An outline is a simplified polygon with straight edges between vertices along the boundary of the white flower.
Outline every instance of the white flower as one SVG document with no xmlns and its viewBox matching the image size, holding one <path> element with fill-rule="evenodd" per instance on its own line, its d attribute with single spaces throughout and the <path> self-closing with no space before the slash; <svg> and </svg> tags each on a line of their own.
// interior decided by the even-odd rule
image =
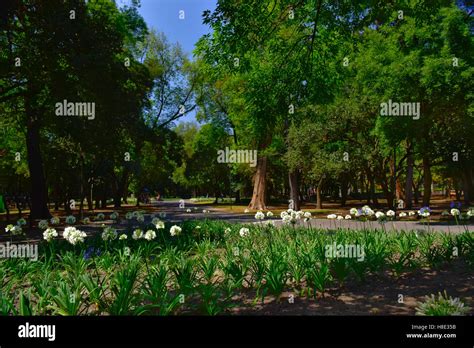
<svg viewBox="0 0 474 348">
<path fill-rule="evenodd" d="M 142 223 L 143 221 L 144 223 L 144 216 L 142 215 L 138 215 L 136 218 L 138 222 Z"/>
<path fill-rule="evenodd" d="M 408 215 L 411 216 L 413 216 L 417 214 L 413 211 L 409 211 Z"/>
<path fill-rule="evenodd" d="M 125 216 L 126 219 L 129 220 L 130 220 L 134 217 L 132 212 L 127 212 Z"/>
<path fill-rule="evenodd" d="M 11 224 L 6 226 L 5 230 L 8 234 L 9 231 L 12 235 L 20 235 L 22 233 L 22 229 L 20 225 L 13 225 Z"/>
<path fill-rule="evenodd" d="M 113 240 L 117 238 L 117 232 L 114 228 L 110 227 L 105 227 L 102 233 L 102 239 L 105 241 Z"/>
<path fill-rule="evenodd" d="M 424 210 L 420 209 L 418 212 L 419 215 L 423 217 L 428 217 L 430 216 L 430 212 L 428 210 Z"/>
<path fill-rule="evenodd" d="M 110 219 L 113 220 L 117 220 L 119 216 L 120 215 L 116 212 L 112 212 L 114 213 L 110 214 Z"/>
<path fill-rule="evenodd" d="M 287 214 L 288 215 L 284 215 L 282 219 L 284 223 L 288 224 L 292 223 L 292 218 L 291 216 Z"/>
<path fill-rule="evenodd" d="M 206 214 L 204 213 L 206 213 L 208 212 L 204 209 L 203 208 L 202 213 Z"/>
<path fill-rule="evenodd" d="M 386 215 L 382 212 L 376 212 L 375 215 L 376 218 L 379 219 L 384 217 Z"/>
<path fill-rule="evenodd" d="M 125 234 L 122 234 L 119 236 L 119 240 L 125 240 L 129 237 Z"/>
<path fill-rule="evenodd" d="M 454 208 L 450 210 L 450 212 L 452 216 L 458 216 L 460 215 L 460 211 L 458 209 Z"/>
<path fill-rule="evenodd" d="M 54 238 L 58 236 L 58 234 L 56 230 L 52 228 L 47 228 L 43 233 L 43 239 L 49 242 Z"/>
<path fill-rule="evenodd" d="M 255 215 L 255 219 L 259 220 L 263 220 L 265 218 L 265 214 L 261 211 L 258 211 Z"/>
<path fill-rule="evenodd" d="M 304 215 L 304 217 L 308 219 L 311 218 L 311 212 L 305 212 Z"/>
<path fill-rule="evenodd" d="M 46 220 L 40 220 L 38 224 L 38 227 L 41 229 L 47 229 L 48 227 L 48 221 Z"/>
<path fill-rule="evenodd" d="M 96 220 L 100 221 L 105 219 L 105 215 L 103 213 L 99 213 L 98 215 L 97 213 Z"/>
<path fill-rule="evenodd" d="M 182 232 L 182 228 L 176 225 L 173 225 L 170 229 L 170 234 L 171 236 L 175 236 L 179 235 Z"/>
<path fill-rule="evenodd" d="M 51 224 L 56 225 L 60 223 L 60 219 L 57 217 L 52 217 L 50 220 Z"/>
<path fill-rule="evenodd" d="M 387 211 L 386 215 L 389 217 L 394 217 L 395 216 L 395 212 L 392 210 L 388 210 L 390 211 Z"/>
<path fill-rule="evenodd" d="M 132 234 L 132 238 L 135 240 L 137 240 L 143 237 L 143 231 L 140 229 L 135 229 Z"/>
<path fill-rule="evenodd" d="M 160 221 L 157 217 L 154 217 L 151 222 L 154 226 L 155 225 Z"/>
<path fill-rule="evenodd" d="M 400 212 L 399 215 L 399 217 L 406 217 L 407 215 L 408 214 L 404 212 Z"/>
<path fill-rule="evenodd" d="M 27 224 L 26 220 L 24 218 L 20 218 L 17 222 L 18 227 L 19 226 L 23 226 Z"/>
<path fill-rule="evenodd" d="M 350 220 L 352 218 L 351 215 L 346 215 L 345 218 L 346 220 Z"/>
<path fill-rule="evenodd" d="M 250 232 L 248 228 L 244 228 L 244 227 L 240 229 L 239 233 L 241 237 L 247 236 L 249 233 Z"/>
<path fill-rule="evenodd" d="M 79 230 L 74 227 L 66 227 L 64 231 L 63 232 L 63 236 L 67 241 L 73 245 L 84 242 L 84 238 L 87 236 L 85 232 Z"/>
<path fill-rule="evenodd" d="M 274 214 L 270 211 L 268 211 L 266 215 L 268 217 L 273 217 Z"/>
<path fill-rule="evenodd" d="M 283 220 L 284 218 L 284 217 L 289 215 L 288 212 L 284 211 L 282 212 L 281 212 L 280 216 Z"/>
<path fill-rule="evenodd" d="M 68 216 L 67 216 L 65 220 L 67 224 L 75 224 L 76 220 L 76 218 L 74 216 L 70 215 Z"/>
<path fill-rule="evenodd" d="M 337 218 L 337 215 L 335 214 L 331 214 L 327 216 L 327 219 L 332 219 L 330 220 L 335 219 Z"/>
<path fill-rule="evenodd" d="M 342 216 L 337 216 L 337 220 L 342 220 L 345 218 Z"/>
<path fill-rule="evenodd" d="M 469 217 L 470 217 L 474 216 L 474 210 L 471 209 L 467 211 L 466 215 Z"/>
<path fill-rule="evenodd" d="M 192 212 L 191 209 L 187 208 L 189 209 L 186 209 L 186 211 L 187 213 L 191 213 Z"/>
<path fill-rule="evenodd" d="M 244 212 L 244 213 L 248 213 L 249 211 L 249 209 L 245 209 Z"/>
<path fill-rule="evenodd" d="M 153 230 L 149 230 L 145 232 L 144 238 L 149 241 L 150 241 L 156 238 L 156 232 Z"/>
<path fill-rule="evenodd" d="M 83 224 L 87 224 L 90 223 L 90 219 L 87 217 L 83 219 Z"/>
<path fill-rule="evenodd" d="M 157 221 L 155 225 L 156 229 L 164 229 L 165 227 L 165 225 L 163 221 Z"/>
<path fill-rule="evenodd" d="M 355 208 L 351 208 L 349 212 L 351 215 L 356 215 L 358 212 L 359 211 Z"/>
<path fill-rule="evenodd" d="M 295 218 L 298 220 L 302 218 L 304 216 L 304 212 L 300 211 L 297 211 L 295 214 Z"/>
</svg>

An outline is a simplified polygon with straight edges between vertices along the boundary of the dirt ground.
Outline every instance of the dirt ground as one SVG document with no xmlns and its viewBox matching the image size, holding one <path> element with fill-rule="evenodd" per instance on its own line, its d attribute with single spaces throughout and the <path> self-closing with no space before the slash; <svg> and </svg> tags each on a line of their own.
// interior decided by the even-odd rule
<svg viewBox="0 0 474 348">
<path fill-rule="evenodd" d="M 362 284 L 355 281 L 348 281 L 342 289 L 329 289 L 324 298 L 310 299 L 298 295 L 297 291 L 287 291 L 278 299 L 271 297 L 266 297 L 263 306 L 261 301 L 252 306 L 255 295 L 254 291 L 243 294 L 240 299 L 245 305 L 230 310 L 230 314 L 239 315 L 371 315 L 415 315 L 416 311 L 417 301 L 422 301 L 425 295 L 436 294 L 445 290 L 449 296 L 461 298 L 465 304 L 471 308 L 470 314 L 474 316 L 474 271 L 460 261 L 444 266 L 437 270 L 423 269 L 403 274 L 398 280 L 388 274 L 369 278 Z M 398 303 L 399 294 L 403 294 L 403 303 Z M 291 293 L 294 297 L 294 303 L 289 303 Z"/>
</svg>

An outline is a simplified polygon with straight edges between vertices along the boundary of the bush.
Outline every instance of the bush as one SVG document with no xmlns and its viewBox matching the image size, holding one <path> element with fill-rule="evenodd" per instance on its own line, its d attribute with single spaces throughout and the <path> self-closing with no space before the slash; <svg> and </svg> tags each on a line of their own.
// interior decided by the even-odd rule
<svg viewBox="0 0 474 348">
<path fill-rule="evenodd" d="M 437 299 L 434 294 L 425 297 L 425 302 L 419 303 L 416 312 L 417 315 L 436 316 L 457 316 L 466 315 L 470 311 L 470 307 L 466 306 L 459 298 L 452 298 L 450 295 L 449 299 L 445 290 L 444 294 L 438 293 Z"/>
</svg>

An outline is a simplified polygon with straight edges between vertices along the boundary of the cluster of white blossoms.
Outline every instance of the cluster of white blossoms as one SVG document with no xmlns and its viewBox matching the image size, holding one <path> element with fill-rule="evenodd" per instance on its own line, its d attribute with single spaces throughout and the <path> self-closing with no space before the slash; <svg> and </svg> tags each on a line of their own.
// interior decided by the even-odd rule
<svg viewBox="0 0 474 348">
<path fill-rule="evenodd" d="M 361 211 L 362 215 L 369 216 L 371 216 L 375 215 L 374 209 L 373 211 L 368 205 L 364 205 L 361 209 Z"/>
<path fill-rule="evenodd" d="M 58 235 L 57 231 L 53 228 L 47 228 L 43 233 L 43 239 L 49 242 L 54 239 L 54 238 L 58 236 Z"/>
<path fill-rule="evenodd" d="M 275 215 L 270 211 L 268 211 L 266 215 L 268 217 L 272 217 Z"/>
<path fill-rule="evenodd" d="M 52 225 L 56 225 L 60 223 L 60 219 L 57 217 L 52 217 L 50 220 L 50 221 Z"/>
<path fill-rule="evenodd" d="M 249 235 L 250 231 L 248 228 L 243 227 L 243 229 L 242 227 L 239 231 L 239 233 L 241 237 L 245 237 L 245 236 Z"/>
<path fill-rule="evenodd" d="M 135 240 L 137 240 L 143 237 L 143 231 L 140 229 L 135 229 L 132 234 L 132 238 Z"/>
<path fill-rule="evenodd" d="M 459 216 L 460 214 L 460 210 L 455 208 L 453 208 L 452 210 L 451 208 L 450 214 L 453 216 Z"/>
<path fill-rule="evenodd" d="M 189 208 L 187 209 L 186 210 L 187 213 L 191 213 L 193 211 Z"/>
<path fill-rule="evenodd" d="M 65 221 L 66 223 L 71 225 L 74 224 L 75 224 L 76 220 L 76 218 L 72 215 L 70 215 L 66 217 Z"/>
<path fill-rule="evenodd" d="M 38 224 L 38 227 L 41 229 L 47 229 L 49 226 L 49 224 L 47 220 L 40 220 Z"/>
<path fill-rule="evenodd" d="M 109 226 L 105 227 L 102 233 L 102 239 L 105 241 L 109 241 L 114 240 L 116 239 L 118 235 L 117 231 L 113 228 Z"/>
<path fill-rule="evenodd" d="M 18 235 L 22 234 L 22 228 L 19 224 L 15 225 L 10 224 L 6 226 L 5 230 L 7 233 L 11 233 L 11 235 Z"/>
<path fill-rule="evenodd" d="M 265 218 L 265 214 L 261 211 L 258 211 L 255 215 L 255 219 L 259 220 L 263 220 Z"/>
<path fill-rule="evenodd" d="M 367 218 L 374 217 L 378 220 L 383 220 L 387 219 L 392 220 L 397 216 L 396 212 L 392 210 L 389 210 L 385 213 L 381 211 L 376 212 L 367 205 L 366 205 L 361 208 L 362 209 L 352 208 L 348 211 L 350 215 L 347 215 L 343 218 L 348 220 L 354 217 L 358 218 L 361 217 L 365 217 Z M 411 211 L 409 212 L 400 212 L 398 215 L 400 218 L 410 216 L 415 216 L 417 212 Z M 331 214 L 326 217 L 329 219 L 342 219 L 335 214 Z M 423 212 L 426 216 L 426 213 L 423 209 Z M 427 215 L 429 217 L 429 211 Z M 421 208 L 424 209 L 426 208 Z"/>
<path fill-rule="evenodd" d="M 165 227 L 165 223 L 163 221 L 159 220 L 155 223 L 154 224 L 156 229 L 164 229 Z"/>
<path fill-rule="evenodd" d="M 148 230 L 144 235 L 144 239 L 148 240 L 149 241 L 150 241 L 156 238 L 156 232 L 153 230 Z"/>
<path fill-rule="evenodd" d="M 173 236 L 177 236 L 182 233 L 182 228 L 176 225 L 173 225 L 170 229 L 170 235 Z"/>
<path fill-rule="evenodd" d="M 119 240 L 126 240 L 128 238 L 127 234 L 122 234 L 119 236 Z"/>
<path fill-rule="evenodd" d="M 63 232 L 63 236 L 67 241 L 73 245 L 84 242 L 85 237 L 87 236 L 85 232 L 79 230 L 74 227 L 66 227 Z"/>
<path fill-rule="evenodd" d="M 280 216 L 282 220 L 285 224 L 294 224 L 299 220 L 300 220 L 305 217 L 305 221 L 308 221 L 311 216 L 311 213 L 307 212 L 300 211 L 296 211 L 290 208 L 286 211 L 281 212 Z"/>
</svg>

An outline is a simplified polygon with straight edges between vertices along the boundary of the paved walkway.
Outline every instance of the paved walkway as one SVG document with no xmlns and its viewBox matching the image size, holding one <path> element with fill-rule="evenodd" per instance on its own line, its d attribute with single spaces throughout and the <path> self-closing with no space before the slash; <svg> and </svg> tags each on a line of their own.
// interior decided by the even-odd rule
<svg viewBox="0 0 474 348">
<path fill-rule="evenodd" d="M 436 231 L 452 233 L 461 233 L 467 230 L 474 231 L 474 226 L 472 223 L 466 226 L 460 225 L 448 225 L 442 222 L 435 222 L 428 225 L 418 221 L 389 221 L 383 224 L 383 225 L 377 221 L 369 221 L 365 222 L 357 220 L 333 220 L 312 218 L 309 223 L 312 228 L 329 229 L 342 228 L 362 230 L 363 229 L 381 229 L 385 228 L 386 231 L 398 231 L 407 230 L 424 231 Z M 255 220 L 254 213 L 250 214 L 241 213 L 223 212 L 211 205 L 194 204 L 185 200 L 185 207 L 180 209 L 178 201 L 161 201 L 154 203 L 161 211 L 167 213 L 166 220 L 173 222 L 180 222 L 188 220 L 205 219 L 211 219 L 224 220 L 228 222 L 239 223 L 260 223 Z M 282 222 L 277 215 L 272 220 L 276 226 L 282 225 Z M 299 221 L 298 226 L 308 226 L 308 222 Z M 188 208 L 192 212 L 185 212 Z M 203 214 L 203 210 L 210 211 Z M 268 221 L 268 218 L 263 221 Z"/>
</svg>

